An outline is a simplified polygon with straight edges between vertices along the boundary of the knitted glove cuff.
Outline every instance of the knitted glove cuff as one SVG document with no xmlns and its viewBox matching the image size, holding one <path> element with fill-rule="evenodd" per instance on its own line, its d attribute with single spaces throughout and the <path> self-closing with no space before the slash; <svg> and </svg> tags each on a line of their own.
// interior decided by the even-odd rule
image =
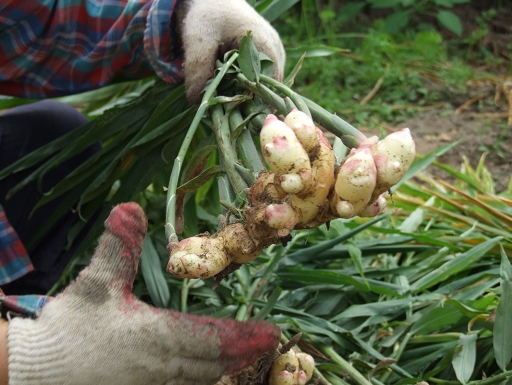
<svg viewBox="0 0 512 385">
<path fill-rule="evenodd" d="M 47 328 L 42 328 L 34 321 L 30 319 L 16 318 L 10 321 L 8 331 L 8 347 L 9 357 L 8 361 L 9 379 L 9 385 L 28 385 L 65 384 L 66 370 L 62 365 L 67 355 L 63 345 L 59 342 L 58 333 Z"/>
</svg>

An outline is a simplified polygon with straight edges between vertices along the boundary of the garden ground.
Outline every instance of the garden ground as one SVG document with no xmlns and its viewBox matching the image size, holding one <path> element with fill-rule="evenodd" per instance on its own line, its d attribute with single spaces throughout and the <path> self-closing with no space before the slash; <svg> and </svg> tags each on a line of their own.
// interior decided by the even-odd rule
<svg viewBox="0 0 512 385">
<path fill-rule="evenodd" d="M 485 164 L 493 176 L 497 192 L 503 191 L 510 182 L 512 174 L 512 77 L 510 71 L 512 60 L 512 27 L 510 23 L 511 10 L 507 8 L 498 8 L 496 14 L 489 23 L 487 33 L 476 42 L 472 49 L 485 49 L 490 53 L 488 62 L 480 60 L 474 62 L 474 70 L 476 74 L 485 72 L 489 74 L 480 80 L 468 83 L 465 92 L 451 90 L 432 79 L 432 83 L 428 87 L 440 91 L 446 96 L 442 103 L 424 108 L 422 112 L 416 116 L 398 124 L 384 126 L 388 130 L 409 127 L 416 143 L 418 154 L 426 154 L 438 147 L 456 141 L 461 141 L 458 145 L 439 158 L 440 161 L 458 169 L 463 161 L 463 157 L 467 157 L 474 168 L 484 152 L 488 152 Z M 479 26 L 477 19 L 490 4 L 485 1 L 474 1 L 469 4 L 462 4 L 454 8 L 454 12 L 458 14 L 464 25 L 464 37 L 474 36 Z M 436 177 L 447 177 L 439 168 L 429 168 Z M 445 30 L 443 34 L 446 39 L 455 37 L 452 33 Z M 501 59 L 499 66 L 494 59 Z"/>
</svg>

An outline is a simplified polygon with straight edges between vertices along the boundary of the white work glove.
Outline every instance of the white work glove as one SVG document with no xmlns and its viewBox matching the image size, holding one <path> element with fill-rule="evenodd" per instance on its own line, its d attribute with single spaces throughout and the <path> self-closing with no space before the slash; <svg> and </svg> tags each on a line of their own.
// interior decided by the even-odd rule
<svg viewBox="0 0 512 385">
<path fill-rule="evenodd" d="M 224 374 L 237 371 L 251 364 L 263 353 L 277 346 L 280 336 L 280 328 L 265 321 L 251 321 L 244 323 L 231 320 L 195 316 L 151 307 L 131 294 L 146 229 L 147 220 L 141 208 L 136 203 L 127 203 L 114 208 L 105 223 L 106 228 L 91 263 L 65 291 L 47 304 L 37 320 L 14 318 L 8 326 L 9 385 L 58 385 L 62 384 L 87 385 L 212 384 Z"/>
<path fill-rule="evenodd" d="M 238 48 L 242 38 L 248 31 L 252 31 L 253 41 L 258 50 L 270 57 L 274 63 L 274 78 L 281 81 L 283 77 L 285 61 L 285 52 L 279 36 L 275 29 L 244 0 L 185 0 L 180 7 L 178 22 L 182 23 L 178 28 L 182 38 L 185 55 L 184 67 L 187 98 L 193 103 L 200 103 L 200 94 L 209 78 L 213 75 L 214 66 L 217 58 L 222 59 L 223 54 L 232 49 Z"/>
</svg>

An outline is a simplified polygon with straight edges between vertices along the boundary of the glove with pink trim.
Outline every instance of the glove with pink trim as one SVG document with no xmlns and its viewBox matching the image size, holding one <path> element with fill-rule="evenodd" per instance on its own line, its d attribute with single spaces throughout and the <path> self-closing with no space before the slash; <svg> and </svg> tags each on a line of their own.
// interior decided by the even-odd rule
<svg viewBox="0 0 512 385">
<path fill-rule="evenodd" d="M 131 292 L 145 234 L 147 220 L 141 208 L 136 203 L 127 203 L 114 208 L 105 223 L 106 228 L 91 263 L 67 289 L 44 307 L 40 316 L 36 320 L 16 318 L 11 321 L 8 328 L 9 380 L 10 385 L 51 384 L 97 385 L 196 384 L 212 384 L 223 375 L 237 371 L 251 364 L 263 353 L 277 346 L 280 336 L 279 327 L 263 321 L 239 322 L 232 320 L 195 316 L 152 307 L 136 298 Z"/>
<path fill-rule="evenodd" d="M 258 50 L 270 57 L 274 63 L 274 78 L 281 81 L 283 76 L 285 61 L 285 52 L 279 36 L 275 29 L 244 0 L 185 0 L 180 7 L 178 20 L 185 53 L 184 69 L 187 98 L 193 103 L 200 103 L 200 94 L 208 79 L 212 76 L 216 59 L 230 50 L 238 48 L 242 37 L 246 35 L 247 31 L 252 31 L 253 41 Z"/>
</svg>

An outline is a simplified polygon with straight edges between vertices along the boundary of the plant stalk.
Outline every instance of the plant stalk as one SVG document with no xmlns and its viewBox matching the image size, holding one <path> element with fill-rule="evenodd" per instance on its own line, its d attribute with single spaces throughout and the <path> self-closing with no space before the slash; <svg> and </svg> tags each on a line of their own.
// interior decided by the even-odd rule
<svg viewBox="0 0 512 385">
<path fill-rule="evenodd" d="M 265 167 L 257 150 L 251 135 L 248 129 L 243 128 L 238 139 L 238 143 L 240 148 L 240 155 L 242 159 L 244 165 L 254 172 L 259 172 L 265 169 Z M 239 109 L 234 109 L 231 113 L 229 118 L 232 130 L 237 130 L 242 125 L 244 121 Z"/>
<path fill-rule="evenodd" d="M 236 77 L 239 82 L 246 88 L 250 91 L 261 97 L 263 100 L 275 108 L 278 113 L 285 115 L 287 114 L 288 110 L 283 98 L 278 95 L 261 83 L 256 83 L 251 81 L 245 77 L 242 73 L 238 73 Z"/>
<path fill-rule="evenodd" d="M 354 380 L 354 382 L 360 385 L 371 385 L 371 382 L 358 371 L 348 362 L 339 355 L 332 347 L 326 346 L 319 346 L 319 349 L 327 356 L 331 358 L 332 362 L 336 364 Z"/>
<path fill-rule="evenodd" d="M 182 283 L 181 297 L 179 298 L 181 299 L 180 310 L 183 314 L 187 312 L 188 303 L 187 305 L 189 286 L 190 288 L 190 283 L 188 278 L 185 278 Z"/>
<path fill-rule="evenodd" d="M 182 164 L 198 126 L 209 106 L 208 102 L 213 96 L 220 82 L 228 70 L 238 57 L 238 53 L 233 53 L 226 63 L 221 66 L 219 72 L 215 77 L 212 82 L 207 88 L 203 96 L 201 103 L 195 116 L 183 141 L 178 154 L 174 162 L 168 186 L 166 201 L 166 215 L 165 234 L 168 242 L 177 242 L 178 238 L 175 231 L 176 203 L 176 191 Z"/>
<path fill-rule="evenodd" d="M 473 381 L 468 382 L 468 385 L 492 385 L 500 383 L 503 381 L 509 380 L 512 376 L 512 370 L 511 370 L 504 372 L 489 378 L 483 380 L 479 380 Z"/>
<path fill-rule="evenodd" d="M 244 193 L 244 191 L 248 186 L 244 179 L 240 176 L 235 167 L 235 163 L 238 161 L 236 153 L 231 145 L 228 113 L 224 113 L 223 105 L 217 104 L 212 107 L 212 115 L 213 127 L 215 132 L 216 140 L 219 151 L 219 155 L 223 163 L 223 166 L 230 182 L 237 196 Z"/>
<path fill-rule="evenodd" d="M 364 134 L 338 116 L 330 113 L 315 103 L 303 97 L 301 97 L 311 114 L 312 118 L 328 130 L 340 138 L 347 147 L 352 148 L 360 146 L 367 138 Z M 298 106 L 295 100 L 297 94 L 287 86 L 272 78 L 267 76 L 261 75 L 260 80 L 270 85 L 290 98 Z M 244 85 L 264 99 L 268 103 L 273 105 L 272 101 L 264 94 L 260 94 L 256 83 L 251 82 L 241 74 L 237 74 L 237 78 L 243 81 Z"/>
</svg>

